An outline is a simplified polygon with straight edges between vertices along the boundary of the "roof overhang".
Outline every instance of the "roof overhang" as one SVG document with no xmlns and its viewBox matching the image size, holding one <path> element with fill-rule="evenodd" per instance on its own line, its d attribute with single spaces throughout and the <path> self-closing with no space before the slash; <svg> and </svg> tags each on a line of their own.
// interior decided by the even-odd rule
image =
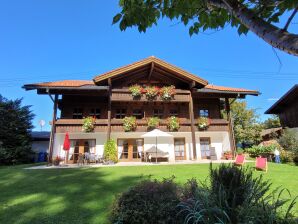
<svg viewBox="0 0 298 224">
<path fill-rule="evenodd" d="M 265 110 L 265 114 L 279 114 L 285 107 L 294 102 L 298 100 L 298 84 L 296 84 L 287 92 L 276 102 L 266 111 Z"/>
<path fill-rule="evenodd" d="M 197 84 L 204 86 L 208 84 L 208 81 L 205 80 L 197 76 L 179 68 L 164 61 L 155 57 L 152 56 L 147 58 L 129 65 L 125 66 L 119 68 L 100 75 L 95 76 L 93 80 L 96 84 L 103 82 L 110 78 L 112 79 L 120 76 L 125 75 L 138 70 L 141 70 L 142 68 L 150 66 L 152 70 L 156 69 L 160 69 L 167 72 L 172 74 L 180 78 L 185 79 L 188 83 L 194 82 Z"/>
</svg>

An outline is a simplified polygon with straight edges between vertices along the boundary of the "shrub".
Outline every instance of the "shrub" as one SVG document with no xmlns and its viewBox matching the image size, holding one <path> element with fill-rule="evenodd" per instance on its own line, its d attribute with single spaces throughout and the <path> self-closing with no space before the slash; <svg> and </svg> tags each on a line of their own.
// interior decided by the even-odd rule
<svg viewBox="0 0 298 224">
<path fill-rule="evenodd" d="M 149 129 L 152 129 L 158 127 L 160 120 L 158 117 L 153 117 L 149 118 L 147 122 L 149 122 L 147 124 Z"/>
<path fill-rule="evenodd" d="M 125 117 L 123 120 L 123 125 L 124 131 L 128 132 L 130 131 L 134 131 L 136 129 L 137 125 L 136 121 L 136 117 L 132 116 L 130 117 Z"/>
<path fill-rule="evenodd" d="M 177 117 L 173 116 L 172 116 L 168 118 L 168 122 L 167 126 L 170 132 L 171 131 L 175 131 L 179 130 L 180 127 L 179 120 Z"/>
<path fill-rule="evenodd" d="M 112 223 L 118 222 L 119 223 L 150 224 L 165 223 L 176 223 L 176 207 L 179 202 L 179 189 L 177 185 L 173 182 L 173 178 L 169 179 L 165 179 L 161 182 L 156 180 L 145 180 L 136 185 L 120 195 L 113 204 L 113 208 L 110 217 Z"/>
<path fill-rule="evenodd" d="M 249 155 L 250 157 L 254 158 L 259 156 L 268 154 L 272 154 L 275 149 L 277 146 L 273 144 L 272 145 L 266 146 L 259 145 L 257 146 L 253 146 L 250 148 L 245 149 L 245 150 Z"/>
<path fill-rule="evenodd" d="M 295 163 L 297 166 L 298 162 L 298 137 L 297 133 L 293 130 L 289 129 L 285 129 L 282 135 L 278 140 L 279 144 L 283 147 L 284 150 L 292 152 L 290 154 L 292 155 L 292 159 Z"/>
<path fill-rule="evenodd" d="M 210 187 L 208 187 L 206 183 L 198 187 L 195 198 L 192 198 L 185 202 L 181 202 L 178 206 L 180 210 L 178 214 L 184 218 L 184 223 L 230 223 L 234 224 L 239 223 L 294 223 L 294 217 L 291 213 L 294 204 L 296 203 L 296 199 L 282 199 L 284 190 L 277 189 L 270 193 L 268 192 L 271 185 L 270 181 L 264 181 L 262 175 L 254 178 L 252 172 L 249 168 L 240 168 L 230 165 L 223 164 L 215 169 L 210 168 Z M 284 204 L 290 202 L 288 209 L 283 212 Z"/>
<path fill-rule="evenodd" d="M 90 116 L 89 117 L 85 117 L 83 120 L 82 132 L 83 131 L 88 133 L 89 132 L 93 132 L 95 127 L 95 118 L 94 118 Z"/>
<path fill-rule="evenodd" d="M 118 162 L 118 156 L 117 145 L 115 141 L 116 140 L 111 139 L 107 141 L 104 145 L 104 156 L 105 160 L 114 162 L 114 163 Z"/>
<path fill-rule="evenodd" d="M 285 150 L 281 150 L 280 153 L 280 159 L 282 163 L 286 163 L 293 162 L 293 153 Z"/>
</svg>

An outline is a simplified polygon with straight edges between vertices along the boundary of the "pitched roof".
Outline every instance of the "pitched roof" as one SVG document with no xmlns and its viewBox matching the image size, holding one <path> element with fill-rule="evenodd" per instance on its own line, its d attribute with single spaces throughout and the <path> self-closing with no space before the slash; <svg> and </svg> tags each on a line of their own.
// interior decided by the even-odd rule
<svg viewBox="0 0 298 224">
<path fill-rule="evenodd" d="M 278 114 L 288 105 L 293 103 L 293 102 L 298 100 L 298 84 L 296 84 L 287 92 L 276 102 L 264 113 L 267 114 Z"/>
<path fill-rule="evenodd" d="M 178 67 L 168 63 L 164 61 L 153 56 L 147 58 L 133 63 L 113 70 L 94 77 L 94 79 L 93 79 L 95 83 L 123 74 L 142 67 L 153 63 L 154 64 L 166 69 L 171 72 L 178 74 L 190 80 L 194 81 L 203 85 L 207 85 L 208 81 L 205 80 Z"/>
<path fill-rule="evenodd" d="M 94 85 L 94 83 L 93 81 L 85 80 L 64 80 L 60 81 L 46 82 L 41 83 L 27 84 L 23 86 L 27 87 L 26 86 L 45 87 L 79 87 L 87 85 Z"/>
<path fill-rule="evenodd" d="M 259 92 L 255 90 L 251 90 L 242 88 L 236 88 L 230 87 L 220 86 L 209 84 L 203 88 L 198 90 L 200 92 L 215 92 L 232 93 L 238 93 L 254 95 L 258 95 L 260 94 Z"/>
</svg>

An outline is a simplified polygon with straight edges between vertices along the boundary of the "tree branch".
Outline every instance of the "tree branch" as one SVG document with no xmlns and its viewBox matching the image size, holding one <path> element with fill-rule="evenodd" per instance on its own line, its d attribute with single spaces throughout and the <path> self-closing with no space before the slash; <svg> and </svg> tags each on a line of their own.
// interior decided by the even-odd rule
<svg viewBox="0 0 298 224">
<path fill-rule="evenodd" d="M 285 32 L 287 30 L 289 25 L 290 25 L 291 22 L 298 10 L 298 5 L 297 5 L 293 12 L 287 21 L 286 25 L 285 26 L 283 29 Z"/>
</svg>

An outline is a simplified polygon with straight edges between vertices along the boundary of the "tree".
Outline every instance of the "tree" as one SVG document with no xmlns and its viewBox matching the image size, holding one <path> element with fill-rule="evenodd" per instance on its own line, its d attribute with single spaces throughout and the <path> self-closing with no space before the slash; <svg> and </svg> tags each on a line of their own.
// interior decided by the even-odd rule
<svg viewBox="0 0 298 224">
<path fill-rule="evenodd" d="M 234 132 L 236 143 L 241 143 L 241 144 L 245 143 L 254 144 L 258 143 L 261 139 L 261 135 L 260 135 L 262 128 L 260 124 L 258 122 L 258 116 L 255 110 L 256 109 L 248 109 L 247 106 L 247 102 L 245 101 L 236 101 L 231 104 L 231 115 L 234 127 Z"/>
<path fill-rule="evenodd" d="M 5 98 L 0 95 L 0 159 L 0 164 L 14 164 L 30 162 L 32 157 L 31 144 L 31 137 L 30 133 L 33 127 L 32 124 L 32 120 L 34 116 L 30 110 L 30 106 L 22 106 L 22 99 L 10 100 Z"/>
<path fill-rule="evenodd" d="M 296 131 L 286 128 L 283 132 L 281 136 L 278 140 L 279 144 L 286 150 L 294 152 L 298 154 L 298 135 Z"/>
<path fill-rule="evenodd" d="M 263 122 L 263 124 L 262 124 L 264 129 L 268 129 L 273 128 L 281 127 L 280 120 L 278 116 L 276 115 L 272 115 L 272 116 L 268 118 L 268 119 Z"/>
<path fill-rule="evenodd" d="M 186 25 L 189 25 L 189 35 L 197 34 L 201 31 L 208 29 L 216 30 L 225 28 L 227 24 L 237 28 L 239 35 L 245 34 L 249 31 L 253 32 L 259 37 L 272 46 L 280 50 L 298 56 L 298 35 L 287 31 L 290 24 L 298 9 L 298 0 L 120 0 L 119 3 L 122 11 L 113 17 L 113 24 L 119 23 L 120 29 L 124 30 L 129 27 L 136 26 L 140 32 L 145 32 L 146 29 L 157 23 L 160 18 L 179 19 Z M 277 27 L 275 24 L 279 23 L 281 16 L 292 11 L 284 27 Z"/>
</svg>

